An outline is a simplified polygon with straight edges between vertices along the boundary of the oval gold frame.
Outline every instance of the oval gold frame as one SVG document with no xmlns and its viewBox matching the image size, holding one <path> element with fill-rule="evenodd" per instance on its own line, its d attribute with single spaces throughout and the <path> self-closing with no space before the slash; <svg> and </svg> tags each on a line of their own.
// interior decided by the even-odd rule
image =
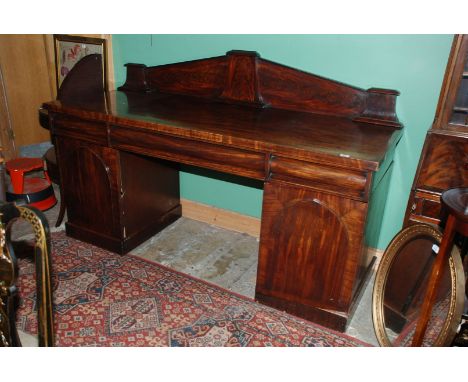
<svg viewBox="0 0 468 382">
<path fill-rule="evenodd" d="M 393 346 L 386 333 L 384 319 L 384 293 L 388 275 L 391 267 L 397 255 L 404 244 L 421 236 L 434 238 L 439 245 L 442 239 L 442 232 L 437 228 L 427 224 L 415 224 L 400 231 L 391 241 L 384 253 L 376 273 L 376 277 L 373 292 L 373 301 L 372 305 L 374 329 L 378 341 L 381 346 Z M 448 315 L 441 332 L 432 346 L 446 346 L 450 344 L 456 333 L 464 305 L 464 287 L 465 279 L 463 266 L 459 252 L 456 246 L 454 246 L 449 259 L 451 283 L 451 297 Z"/>
</svg>

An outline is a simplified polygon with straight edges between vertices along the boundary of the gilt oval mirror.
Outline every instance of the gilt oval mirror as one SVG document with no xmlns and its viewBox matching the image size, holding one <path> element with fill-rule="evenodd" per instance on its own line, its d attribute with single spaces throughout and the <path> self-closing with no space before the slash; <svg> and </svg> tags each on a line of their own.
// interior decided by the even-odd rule
<svg viewBox="0 0 468 382">
<path fill-rule="evenodd" d="M 374 326 L 377 338 L 381 346 L 410 346 L 419 317 L 431 269 L 439 248 L 442 237 L 441 232 L 435 227 L 424 224 L 415 224 L 399 232 L 390 243 L 383 256 L 377 271 L 373 294 L 373 314 Z M 448 346 L 454 338 L 461 316 L 464 303 L 464 271 L 458 249 L 455 245 L 444 270 L 422 346 Z"/>
</svg>

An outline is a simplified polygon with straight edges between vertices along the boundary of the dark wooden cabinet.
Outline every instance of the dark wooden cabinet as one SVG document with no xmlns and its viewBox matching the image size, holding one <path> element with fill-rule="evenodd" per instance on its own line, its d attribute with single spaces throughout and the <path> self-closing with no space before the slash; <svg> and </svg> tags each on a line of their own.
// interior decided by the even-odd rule
<svg viewBox="0 0 468 382">
<path fill-rule="evenodd" d="M 434 224 L 439 224 L 440 206 L 440 196 L 443 191 L 452 188 L 468 186 L 468 35 L 456 35 L 453 42 L 444 79 L 433 125 L 427 135 L 410 195 L 405 216 L 404 226 L 417 222 L 424 222 Z"/>
<path fill-rule="evenodd" d="M 119 199 L 120 181 L 118 171 L 118 152 L 109 148 L 81 141 L 58 137 L 56 141 L 57 152 L 62 162 L 68 164 L 62 167 L 62 187 L 66 190 L 65 197 L 66 201 L 70 203 L 67 212 L 70 225 L 86 227 L 89 231 L 99 231 L 104 236 L 109 238 L 121 236 L 122 229 L 119 217 Z M 78 204 L 87 208 L 72 208 Z M 86 172 L 79 171 L 86 167 Z"/>
<path fill-rule="evenodd" d="M 177 164 L 120 151 L 79 139 L 66 137 L 61 132 L 56 138 L 55 143 L 60 166 L 62 186 L 67 207 L 67 234 L 95 243 L 118 253 L 124 253 L 161 230 L 181 216 L 181 209 L 179 197 L 179 173 Z M 106 131 L 106 127 L 95 123 L 94 127 Z M 83 122 L 77 119 L 75 126 Z M 69 119 L 69 123 L 73 126 L 73 121 Z"/>
<path fill-rule="evenodd" d="M 375 88 L 364 90 L 264 60 L 254 53 L 233 51 L 225 56 L 153 67 L 127 63 L 127 81 L 118 91 L 104 92 L 99 77 L 102 66 L 97 55 L 90 55 L 81 60 L 68 75 L 59 92 L 59 100 L 43 105 L 49 114 L 49 125 L 57 144 L 57 153 L 68 214 L 67 234 L 122 254 L 127 252 L 180 216 L 178 163 L 188 164 L 264 181 L 264 192 L 256 296 L 259 301 L 343 331 L 350 319 L 366 275 L 373 261 L 367 241 L 380 226 L 384 197 L 388 187 L 395 148 L 401 136 L 401 126 L 395 114 L 396 91 Z"/>
<path fill-rule="evenodd" d="M 262 217 L 261 238 L 256 289 L 256 297 L 278 308 L 297 312 L 302 316 L 314 321 L 321 318 L 322 323 L 332 327 L 345 328 L 346 318 L 335 314 L 325 314 L 330 310 L 335 311 L 345 310 L 351 305 L 355 284 L 361 253 L 364 225 L 360 223 L 365 220 L 367 209 L 366 203 L 292 185 L 279 183 L 273 181 L 265 183 Z"/>
</svg>

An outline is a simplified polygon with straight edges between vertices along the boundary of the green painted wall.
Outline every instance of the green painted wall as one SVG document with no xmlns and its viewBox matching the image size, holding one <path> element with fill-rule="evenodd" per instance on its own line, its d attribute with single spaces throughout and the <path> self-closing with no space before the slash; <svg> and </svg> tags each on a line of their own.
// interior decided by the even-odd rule
<svg viewBox="0 0 468 382">
<path fill-rule="evenodd" d="M 143 63 L 147 65 L 157 65 L 221 55 L 232 49 L 255 50 L 264 58 L 362 88 L 377 87 L 395 89 L 401 92 L 397 102 L 397 112 L 401 122 L 405 125 L 404 135 L 397 149 L 381 232 L 373 240 L 378 248 L 384 249 L 394 235 L 401 227 L 411 186 L 426 133 L 433 119 L 453 35 L 113 35 L 114 62 L 116 84 L 120 86 L 125 80 L 125 71 L 123 65 L 128 62 Z M 181 174 L 181 195 L 185 198 L 250 215 L 259 217 L 261 213 L 262 187 L 259 183 L 186 166 Z"/>
</svg>

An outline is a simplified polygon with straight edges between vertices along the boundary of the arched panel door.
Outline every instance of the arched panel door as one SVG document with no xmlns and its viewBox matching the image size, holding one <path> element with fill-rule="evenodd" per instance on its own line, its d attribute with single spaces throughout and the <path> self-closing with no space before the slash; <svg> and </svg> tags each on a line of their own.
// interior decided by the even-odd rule
<svg viewBox="0 0 468 382">
<path fill-rule="evenodd" d="M 278 274 L 276 287 L 285 293 L 297 296 L 302 296 L 310 301 L 321 301 L 325 307 L 335 305 L 340 299 L 340 281 L 343 277 L 343 266 L 349 246 L 348 234 L 345 226 L 341 220 L 331 208 L 317 199 L 307 198 L 293 200 L 287 203 L 283 209 L 277 211 L 272 217 L 272 227 L 275 233 L 273 237 L 274 247 L 283 249 L 270 266 L 270 272 Z M 293 236 L 297 240 L 290 240 Z"/>
<path fill-rule="evenodd" d="M 74 140 L 59 138 L 57 142 L 57 149 L 60 153 L 60 168 L 68 215 L 68 225 L 84 227 L 91 232 L 97 232 L 102 235 L 115 236 L 120 236 L 120 229 L 118 211 L 118 183 L 116 171 L 117 153 L 110 149 Z M 78 206 L 87 206 L 82 209 Z"/>
<path fill-rule="evenodd" d="M 362 251 L 362 240 L 367 204 L 349 199 L 279 183 L 267 182 L 265 187 L 262 217 L 261 242 L 257 277 L 256 296 L 259 300 L 280 308 L 290 308 L 292 304 L 284 305 L 284 301 L 293 301 L 297 312 L 309 309 L 315 312 L 308 316 L 313 319 L 322 313 L 326 315 L 342 314 L 345 323 L 352 301 L 356 277 L 359 271 Z"/>
</svg>

